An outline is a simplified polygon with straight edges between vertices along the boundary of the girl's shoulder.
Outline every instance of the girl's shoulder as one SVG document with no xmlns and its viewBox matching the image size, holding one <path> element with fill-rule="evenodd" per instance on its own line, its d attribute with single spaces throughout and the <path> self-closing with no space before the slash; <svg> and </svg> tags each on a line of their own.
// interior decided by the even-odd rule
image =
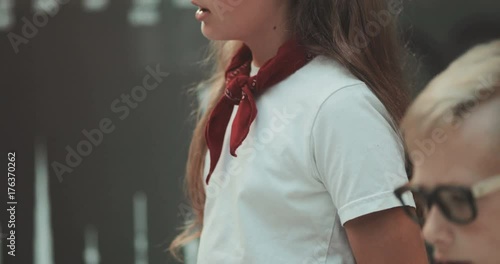
<svg viewBox="0 0 500 264">
<path fill-rule="evenodd" d="M 300 70 L 298 72 L 298 77 L 309 83 L 314 84 L 324 84 L 320 86 L 327 88 L 325 89 L 340 88 L 352 85 L 364 83 L 355 76 L 344 66 L 335 60 L 335 59 L 320 55 L 318 56 Z"/>
<path fill-rule="evenodd" d="M 346 101 L 345 103 L 356 101 L 364 101 L 368 100 L 370 104 L 382 105 L 365 83 L 352 74 L 342 65 L 335 60 L 325 56 L 318 56 L 309 63 L 271 90 L 269 97 L 285 99 L 287 101 L 298 101 L 306 103 L 309 107 L 318 108 L 327 100 L 332 100 L 332 97 L 342 97 L 342 101 Z"/>
</svg>

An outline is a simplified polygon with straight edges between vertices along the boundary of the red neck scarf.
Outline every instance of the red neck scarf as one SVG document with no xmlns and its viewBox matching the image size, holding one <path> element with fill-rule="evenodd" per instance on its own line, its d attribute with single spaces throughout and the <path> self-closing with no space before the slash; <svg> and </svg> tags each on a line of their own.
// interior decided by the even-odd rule
<svg viewBox="0 0 500 264">
<path fill-rule="evenodd" d="M 251 68 L 252 56 L 251 50 L 245 45 L 236 53 L 226 71 L 226 86 L 225 93 L 220 99 L 211 114 L 206 127 L 205 136 L 210 154 L 210 169 L 206 181 L 207 185 L 220 157 L 224 140 L 226 129 L 229 123 L 235 105 L 239 105 L 232 127 L 230 138 L 230 154 L 236 158 L 236 151 L 248 134 L 251 125 L 256 117 L 257 113 L 255 98 L 260 95 L 270 87 L 280 82 L 295 72 L 306 64 L 312 59 L 312 55 L 308 54 L 305 48 L 298 43 L 295 39 L 291 39 L 282 45 L 279 49 L 276 56 L 264 64 L 260 69 L 257 75 L 252 77 L 249 76 Z"/>
</svg>

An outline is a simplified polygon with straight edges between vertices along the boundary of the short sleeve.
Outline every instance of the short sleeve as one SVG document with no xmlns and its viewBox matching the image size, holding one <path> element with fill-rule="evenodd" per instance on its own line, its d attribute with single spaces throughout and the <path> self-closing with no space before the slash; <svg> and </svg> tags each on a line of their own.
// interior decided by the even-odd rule
<svg viewBox="0 0 500 264">
<path fill-rule="evenodd" d="M 400 206 L 399 202 L 393 193 L 394 189 L 408 182 L 404 164 L 404 151 L 400 138 L 391 125 L 391 120 L 385 108 L 375 95 L 363 83 L 342 88 L 330 95 L 323 103 L 319 109 L 312 128 L 311 136 L 312 154 L 317 175 L 328 191 L 337 209 L 342 225 L 348 221 L 364 215 Z"/>
</svg>

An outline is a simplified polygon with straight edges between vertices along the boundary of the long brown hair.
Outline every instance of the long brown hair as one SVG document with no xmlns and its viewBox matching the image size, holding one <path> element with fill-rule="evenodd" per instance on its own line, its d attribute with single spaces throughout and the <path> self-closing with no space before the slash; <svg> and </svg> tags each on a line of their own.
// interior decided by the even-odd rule
<svg viewBox="0 0 500 264">
<path fill-rule="evenodd" d="M 397 17 L 402 8 L 400 0 L 362 0 L 290 0 L 289 29 L 312 54 L 327 56 L 334 59 L 345 67 L 354 75 L 366 84 L 385 106 L 396 124 L 401 120 L 409 101 L 406 83 L 402 68 L 403 49 L 397 34 Z M 207 150 L 204 135 L 204 130 L 211 110 L 223 92 L 224 84 L 224 71 L 230 60 L 242 43 L 237 41 L 211 42 L 211 52 L 208 58 L 214 65 L 212 77 L 199 86 L 209 90 L 209 101 L 202 110 L 198 111 L 197 123 L 192 138 L 187 162 L 185 182 L 186 192 L 190 200 L 194 217 L 184 228 L 183 232 L 177 236 L 170 246 L 170 250 L 177 258 L 179 249 L 193 239 L 199 237 L 203 226 L 205 195 L 203 184 L 203 172 L 205 157 Z"/>
</svg>

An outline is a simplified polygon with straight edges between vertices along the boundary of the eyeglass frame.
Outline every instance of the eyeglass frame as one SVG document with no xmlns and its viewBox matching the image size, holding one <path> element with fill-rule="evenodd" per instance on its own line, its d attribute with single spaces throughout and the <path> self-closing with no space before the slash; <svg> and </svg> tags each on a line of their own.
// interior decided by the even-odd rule
<svg viewBox="0 0 500 264">
<path fill-rule="evenodd" d="M 496 191 L 500 191 L 500 174 L 498 175 L 491 176 L 474 184 L 470 187 L 451 185 L 440 185 L 430 190 L 423 187 L 415 186 L 408 184 L 401 186 L 394 191 L 394 194 L 404 207 L 405 213 L 413 220 L 423 226 L 425 218 L 423 222 L 418 216 L 415 218 L 412 213 L 403 199 L 403 194 L 408 191 L 413 192 L 413 191 L 422 193 L 427 203 L 425 206 L 430 211 L 433 205 L 437 205 L 441 213 L 451 222 L 463 225 L 469 224 L 477 218 L 478 212 L 476 201 Z M 438 197 L 438 193 L 444 189 L 454 189 L 464 193 L 471 208 L 472 214 L 470 218 L 466 220 L 454 218 L 446 208 Z"/>
</svg>

